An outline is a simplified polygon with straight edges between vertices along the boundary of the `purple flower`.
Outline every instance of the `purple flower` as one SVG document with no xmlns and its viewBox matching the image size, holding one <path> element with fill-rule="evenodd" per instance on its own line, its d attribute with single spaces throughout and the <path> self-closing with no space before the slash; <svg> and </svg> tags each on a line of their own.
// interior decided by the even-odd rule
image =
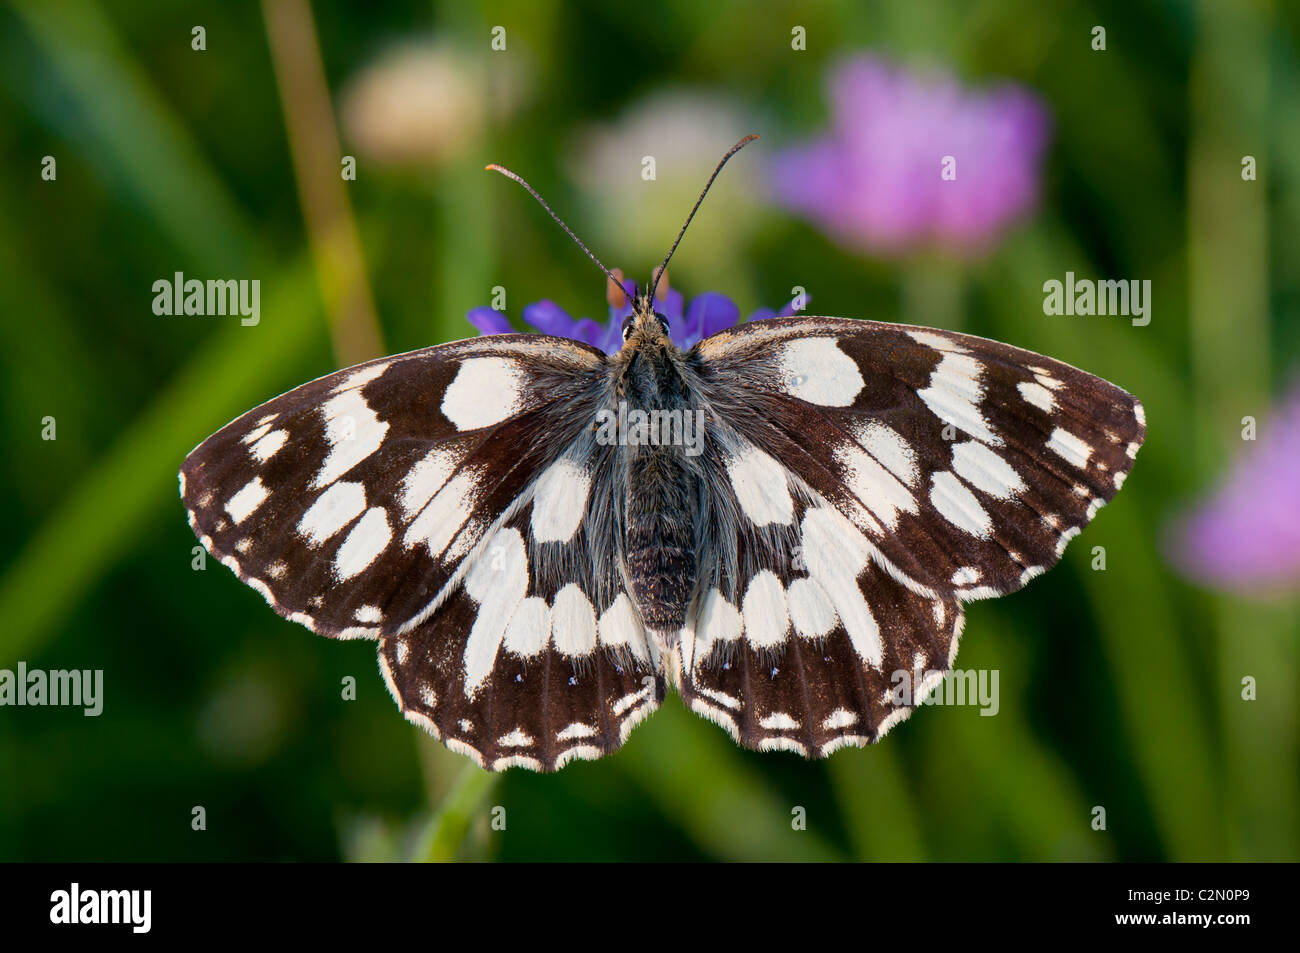
<svg viewBox="0 0 1300 953">
<path fill-rule="evenodd" d="M 1236 462 L 1226 480 L 1210 498 L 1173 527 L 1166 549 L 1172 561 L 1187 575 L 1206 584 L 1229 589 L 1260 590 L 1294 585 L 1300 578 L 1300 385 L 1279 406 L 1271 423 L 1255 445 Z"/>
<path fill-rule="evenodd" d="M 927 243 L 970 255 L 986 249 L 1010 222 L 1032 209 L 1037 199 L 1042 161 L 1050 138 L 1051 118 L 1041 101 L 1025 88 L 1009 84 L 981 92 L 964 89 L 950 75 L 913 73 L 869 55 L 843 62 L 830 76 L 831 128 L 823 136 L 778 154 L 772 164 L 772 187 L 777 201 L 821 226 L 843 244 L 863 251 L 898 253 Z M 950 176 L 942 176 L 951 156 Z"/>
<path fill-rule="evenodd" d="M 633 312 L 629 302 L 635 291 L 633 281 L 623 281 L 624 294 L 620 297 L 611 285 L 611 298 L 622 298 L 622 304 L 610 303 L 608 322 L 603 324 L 588 318 L 575 319 L 553 301 L 543 300 L 525 306 L 522 314 L 524 322 L 541 333 L 575 339 L 596 347 L 608 353 L 616 353 L 622 346 L 622 323 Z M 739 307 L 726 296 L 717 292 L 705 292 L 697 296 L 686 306 L 681 293 L 670 287 L 656 299 L 655 309 L 669 320 L 671 341 L 683 349 L 689 348 L 702 339 L 738 323 L 740 316 Z M 510 333 L 515 330 L 501 312 L 483 306 L 472 309 L 467 315 L 468 321 L 484 335 Z M 761 308 L 751 314 L 748 320 L 758 320 L 795 314 L 792 301 L 779 312 Z"/>
</svg>

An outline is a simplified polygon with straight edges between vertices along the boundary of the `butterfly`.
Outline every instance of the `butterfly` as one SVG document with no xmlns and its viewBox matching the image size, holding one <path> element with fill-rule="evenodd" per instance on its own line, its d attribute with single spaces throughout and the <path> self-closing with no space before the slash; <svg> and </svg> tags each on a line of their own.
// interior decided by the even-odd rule
<svg viewBox="0 0 1300 953">
<path fill-rule="evenodd" d="M 251 410 L 197 446 L 180 469 L 180 493 L 201 543 L 282 615 L 326 637 L 374 639 L 384 680 L 405 717 L 486 768 L 552 770 L 616 750 L 674 687 L 689 708 L 722 726 L 743 747 L 818 756 L 879 740 L 954 663 L 966 602 L 1012 593 L 1059 560 L 1067 544 L 1119 490 L 1145 437 L 1144 408 L 1130 393 L 1062 362 L 969 334 L 864 320 L 806 316 L 751 321 L 678 349 L 653 301 L 665 268 L 708 190 L 707 185 L 648 288 L 637 291 L 621 349 L 611 355 L 569 338 L 514 333 L 465 340 L 374 360 L 321 377 Z M 490 165 L 523 185 L 614 282 L 612 275 L 524 180 Z M 915 694 L 899 703 L 898 673 L 927 673 Z M 751 136 L 723 156 L 712 179 Z"/>
</svg>

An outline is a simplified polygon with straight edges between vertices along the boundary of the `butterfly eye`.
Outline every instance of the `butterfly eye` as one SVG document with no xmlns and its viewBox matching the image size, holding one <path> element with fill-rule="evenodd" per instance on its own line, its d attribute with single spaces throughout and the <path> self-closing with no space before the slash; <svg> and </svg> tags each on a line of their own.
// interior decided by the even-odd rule
<svg viewBox="0 0 1300 953">
<path fill-rule="evenodd" d="M 622 325 L 622 338 L 625 343 L 627 341 L 631 334 L 633 326 L 633 317 L 626 318 Z"/>
<path fill-rule="evenodd" d="M 663 314 L 657 314 L 656 316 L 665 335 L 670 334 L 670 325 L 668 320 Z"/>
</svg>

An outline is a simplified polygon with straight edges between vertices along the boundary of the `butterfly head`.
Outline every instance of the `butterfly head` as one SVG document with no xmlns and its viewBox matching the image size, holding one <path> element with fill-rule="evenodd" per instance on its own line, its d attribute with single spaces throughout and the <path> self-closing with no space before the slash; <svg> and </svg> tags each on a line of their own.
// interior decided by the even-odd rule
<svg viewBox="0 0 1300 953">
<path fill-rule="evenodd" d="M 648 291 L 641 291 L 634 297 L 633 313 L 624 320 L 622 327 L 622 334 L 625 345 L 635 345 L 650 344 L 667 345 L 671 343 L 669 319 L 662 313 L 655 311 Z"/>
<path fill-rule="evenodd" d="M 654 310 L 654 291 L 645 287 L 637 287 L 632 296 L 632 312 L 623 321 L 623 346 L 657 345 L 662 346 L 671 345 L 672 341 L 671 334 L 672 326 L 663 312 Z M 667 290 L 667 274 L 663 274 L 663 281 L 659 283 L 659 290 Z"/>
</svg>

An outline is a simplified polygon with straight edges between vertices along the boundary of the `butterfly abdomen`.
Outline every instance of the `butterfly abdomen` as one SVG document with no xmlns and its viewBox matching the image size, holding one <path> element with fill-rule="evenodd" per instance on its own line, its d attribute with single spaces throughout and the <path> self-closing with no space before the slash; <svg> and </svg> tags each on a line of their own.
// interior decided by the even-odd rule
<svg viewBox="0 0 1300 953">
<path fill-rule="evenodd" d="M 658 632 L 675 632 L 684 626 L 687 607 L 695 586 L 698 570 L 695 554 L 695 478 L 673 447 L 650 447 L 630 448 L 628 495 L 626 506 L 625 558 L 633 597 L 647 627 Z"/>
</svg>

